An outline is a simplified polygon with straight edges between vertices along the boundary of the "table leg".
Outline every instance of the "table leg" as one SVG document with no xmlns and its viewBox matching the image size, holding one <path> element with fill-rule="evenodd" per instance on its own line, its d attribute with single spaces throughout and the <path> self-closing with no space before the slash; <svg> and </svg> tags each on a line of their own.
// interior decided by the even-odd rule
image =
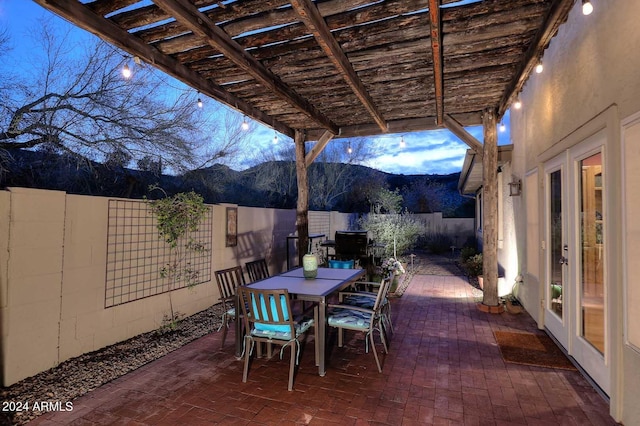
<svg viewBox="0 0 640 426">
<path fill-rule="evenodd" d="M 323 297 L 320 302 L 319 309 L 318 333 L 319 335 L 318 347 L 319 353 L 319 376 L 324 377 L 326 373 L 325 367 L 326 335 L 326 299 Z"/>
<path fill-rule="evenodd" d="M 236 312 L 235 321 L 235 331 L 236 353 L 236 358 L 240 359 L 242 356 L 242 349 L 244 338 L 242 335 L 242 323 L 243 319 L 241 316 L 242 312 L 241 311 L 238 294 L 236 292 L 235 301 L 235 314 Z"/>
</svg>

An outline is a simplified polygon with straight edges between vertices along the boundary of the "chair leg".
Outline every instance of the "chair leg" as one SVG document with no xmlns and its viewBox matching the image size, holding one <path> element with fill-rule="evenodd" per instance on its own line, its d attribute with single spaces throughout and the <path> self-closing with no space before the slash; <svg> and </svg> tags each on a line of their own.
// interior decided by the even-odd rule
<svg viewBox="0 0 640 426">
<path fill-rule="evenodd" d="M 382 369 L 381 366 L 377 352 L 375 345 L 374 339 L 373 337 L 373 333 L 369 333 L 370 344 L 371 344 L 374 355 L 379 372 L 382 373 Z"/>
<path fill-rule="evenodd" d="M 244 342 L 245 346 L 244 350 L 245 352 L 244 357 L 245 355 L 243 374 L 243 383 L 247 382 L 250 357 L 252 341 L 252 339 L 247 336 L 246 335 Z"/>
<path fill-rule="evenodd" d="M 294 378 L 295 368 L 297 353 L 297 346 L 296 342 L 291 342 L 290 347 L 291 345 L 291 352 L 290 369 L 289 373 L 288 390 L 291 391 L 293 390 L 293 384 Z"/>
<path fill-rule="evenodd" d="M 343 330 L 342 328 L 338 328 L 338 347 L 343 347 Z"/>
<path fill-rule="evenodd" d="M 225 342 L 228 331 L 229 326 L 228 321 L 224 324 L 223 325 L 223 333 L 221 347 L 224 347 Z"/>
<path fill-rule="evenodd" d="M 383 322 L 381 317 L 379 324 L 378 322 L 378 329 L 384 349 L 385 354 L 386 353 L 388 353 L 388 348 L 386 339 L 385 334 L 383 330 Z"/>
<path fill-rule="evenodd" d="M 394 332 L 394 330 L 391 317 L 391 309 L 390 302 L 391 301 L 387 302 L 387 305 L 384 310 L 384 315 L 386 319 L 390 329 L 393 334 Z"/>
</svg>

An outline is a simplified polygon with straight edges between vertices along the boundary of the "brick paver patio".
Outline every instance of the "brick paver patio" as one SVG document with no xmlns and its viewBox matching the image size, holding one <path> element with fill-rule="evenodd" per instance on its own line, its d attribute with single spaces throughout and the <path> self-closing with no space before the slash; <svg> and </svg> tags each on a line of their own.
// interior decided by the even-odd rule
<svg viewBox="0 0 640 426">
<path fill-rule="evenodd" d="M 495 330 L 537 332 L 535 322 L 526 314 L 488 314 L 476 310 L 477 292 L 464 277 L 452 275 L 415 275 L 401 298 L 391 300 L 395 328 L 389 354 L 383 357 L 383 374 L 378 373 L 372 353 L 365 353 L 362 337 L 349 333 L 346 347 L 338 349 L 333 330 L 328 343 L 327 376 L 319 378 L 314 362 L 312 337 L 302 354 L 293 392 L 287 392 L 289 350 L 281 361 L 276 353 L 271 360 L 260 359 L 252 363 L 247 384 L 241 381 L 243 363 L 235 359 L 232 329 L 224 349 L 220 349 L 221 333 L 213 333 L 197 340 L 172 353 L 73 401 L 73 412 L 50 412 L 32 421 L 30 425 L 63 425 L 123 424 L 130 425 L 290 424 L 345 425 L 375 424 L 402 425 L 447 424 L 482 425 L 615 425 L 608 413 L 608 403 L 593 389 L 579 372 L 504 363 L 493 334 Z"/>
</svg>

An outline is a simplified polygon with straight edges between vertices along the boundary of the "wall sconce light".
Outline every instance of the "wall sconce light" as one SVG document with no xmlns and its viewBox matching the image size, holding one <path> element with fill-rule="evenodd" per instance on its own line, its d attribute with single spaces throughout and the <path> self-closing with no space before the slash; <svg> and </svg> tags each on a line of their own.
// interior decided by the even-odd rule
<svg viewBox="0 0 640 426">
<path fill-rule="evenodd" d="M 508 182 L 509 188 L 509 195 L 512 196 L 520 196 L 521 194 L 522 184 L 520 179 L 516 180 L 518 181 L 513 181 L 509 183 Z"/>
</svg>

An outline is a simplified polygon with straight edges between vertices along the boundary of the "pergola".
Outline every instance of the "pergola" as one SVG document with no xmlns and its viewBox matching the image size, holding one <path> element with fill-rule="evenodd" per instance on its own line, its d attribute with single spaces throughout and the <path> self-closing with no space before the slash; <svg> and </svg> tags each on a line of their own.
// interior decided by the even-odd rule
<svg viewBox="0 0 640 426">
<path fill-rule="evenodd" d="M 485 305 L 497 306 L 497 144 L 496 125 L 518 95 L 560 25 L 564 22 L 575 0 L 305 0 L 33 0 L 44 7 L 197 90 L 294 139 L 296 147 L 298 187 L 297 225 L 301 248 L 308 245 L 308 189 L 306 169 L 331 139 L 448 128 L 482 157 L 484 195 L 484 247 Z M 463 126 L 484 125 L 484 145 L 467 133 Z M 309 152 L 305 152 L 305 141 L 318 141 Z"/>
</svg>

